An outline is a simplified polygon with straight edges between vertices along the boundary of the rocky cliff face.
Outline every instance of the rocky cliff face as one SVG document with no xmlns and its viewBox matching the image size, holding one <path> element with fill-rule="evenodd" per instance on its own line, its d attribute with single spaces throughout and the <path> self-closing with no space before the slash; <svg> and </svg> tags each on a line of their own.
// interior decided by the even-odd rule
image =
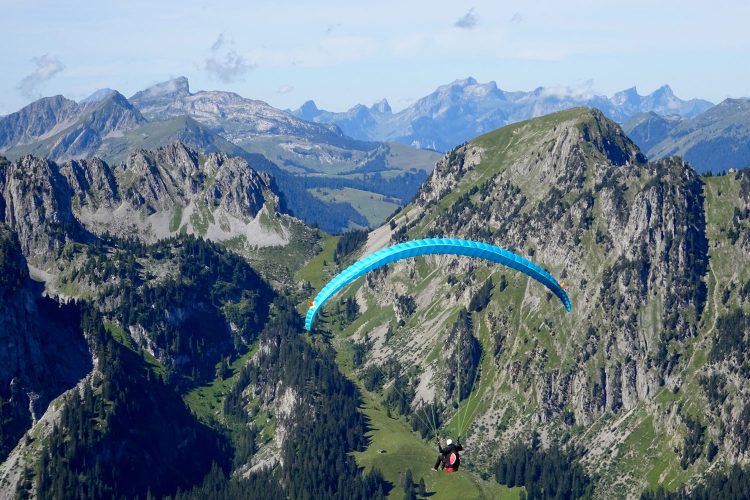
<svg viewBox="0 0 750 500">
<path fill-rule="evenodd" d="M 448 153 L 415 199 L 395 220 L 391 241 L 442 236 L 482 240 L 515 251 L 542 265 L 567 285 L 574 309 L 570 315 L 541 286 L 512 271 L 457 258 L 437 257 L 389 266 L 386 278 L 369 279 L 357 295 L 361 308 L 384 311 L 348 328 L 361 334 L 391 327 L 392 333 L 382 345 L 376 342 L 377 359 L 399 358 L 405 366 L 418 365 L 426 373 L 452 372 L 450 363 L 426 356 L 448 339 L 456 308 L 465 307 L 488 279 L 495 283 L 492 299 L 484 310 L 472 314 L 473 332 L 485 350 L 477 392 L 483 402 L 468 430 L 468 444 L 481 450 L 475 466 L 486 468 L 505 446 L 536 429 L 549 439 L 569 439 L 588 450 L 585 461 L 602 477 L 599 490 L 603 496 L 624 487 L 634 496 L 648 485 L 677 483 L 699 475 L 711 464 L 689 445 L 696 437 L 695 418 L 707 424 L 700 410 L 706 397 L 699 381 L 717 371 L 705 361 L 715 330 L 709 326 L 733 304 L 730 289 L 726 308 L 712 305 L 711 296 L 731 282 L 741 284 L 750 278 L 746 270 L 733 274 L 713 263 L 710 248 L 724 239 L 711 225 L 712 198 L 707 201 L 705 181 L 677 157 L 650 164 L 615 124 L 597 111 L 578 109 L 512 125 L 476 139 Z M 711 436 L 723 461 L 745 460 L 721 429 L 731 428 L 737 417 L 711 418 L 701 444 Z M 413 296 L 419 308 L 400 328 L 391 313 L 394 294 Z M 748 261 L 737 246 L 747 233 L 740 221 L 735 226 L 736 242 L 726 252 L 741 262 Z M 637 448 L 645 443 L 656 450 L 651 456 Z M 731 204 L 741 201 L 733 180 Z M 734 411 L 741 413 L 743 396 L 739 396 Z M 447 396 L 438 388 L 437 403 Z M 452 408 L 446 408 L 446 419 L 452 419 Z M 738 221 L 746 214 L 738 207 Z"/>
<path fill-rule="evenodd" d="M 90 370 L 92 361 L 83 335 L 79 326 L 79 312 L 75 306 L 59 304 L 56 300 L 41 297 L 42 286 L 30 279 L 18 239 L 8 226 L 0 223 L 0 346 L 0 428 L 0 462 L 4 461 L 8 453 L 16 444 L 23 432 L 41 417 L 50 401 L 67 389 L 74 386 Z"/>
<path fill-rule="evenodd" d="M 100 159 L 95 158 L 91 160 L 73 160 L 62 165 L 60 171 L 67 181 L 71 191 L 74 205 L 78 207 L 84 206 L 112 208 L 116 207 L 116 202 L 120 199 L 116 179 L 113 171 L 109 165 Z"/>
<path fill-rule="evenodd" d="M 202 155 L 180 144 L 176 144 L 153 152 L 138 151 L 130 155 L 126 162 L 114 171 L 120 197 L 116 211 L 102 210 L 94 205 L 82 204 L 79 214 L 82 219 L 104 231 L 111 225 L 119 226 L 121 232 L 139 233 L 140 238 L 151 241 L 180 232 L 203 235 L 210 239 L 221 241 L 236 238 L 241 245 L 270 246 L 287 244 L 294 220 L 279 213 L 280 200 L 272 180 L 268 174 L 255 171 L 248 164 L 246 160 L 221 153 Z"/>
<path fill-rule="evenodd" d="M 292 218 L 278 213 L 280 200 L 270 175 L 252 170 L 246 160 L 221 153 L 204 155 L 177 143 L 154 151 L 135 151 L 123 165 L 114 168 L 99 159 L 75 160 L 59 165 L 53 162 L 26 156 L 15 162 L 3 161 L 0 167 L 0 207 L 3 211 L 2 219 L 18 234 L 25 255 L 35 264 L 45 267 L 62 249 L 67 240 L 86 241 L 90 233 L 137 237 L 148 242 L 183 232 L 221 241 L 235 239 L 240 247 L 285 245 L 290 239 L 293 228 L 301 225 Z"/>
<path fill-rule="evenodd" d="M 73 196 L 71 188 L 58 165 L 50 161 L 26 156 L 15 162 L 0 161 L 0 208 L 2 208 L 2 220 L 17 234 L 24 254 L 33 262 L 43 262 L 53 258 L 62 248 L 68 239 L 84 236 L 84 232 L 73 214 L 71 201 Z"/>
</svg>

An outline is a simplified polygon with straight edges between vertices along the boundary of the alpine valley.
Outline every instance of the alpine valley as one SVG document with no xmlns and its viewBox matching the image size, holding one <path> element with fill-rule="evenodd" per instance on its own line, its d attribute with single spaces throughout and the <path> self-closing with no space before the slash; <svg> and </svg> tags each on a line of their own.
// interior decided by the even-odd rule
<svg viewBox="0 0 750 500">
<path fill-rule="evenodd" d="M 60 96 L 42 99 L 0 120 L 0 402 L 0 500 L 23 498 L 315 499 L 320 498 L 744 498 L 750 493 L 750 170 L 741 142 L 744 102 L 681 101 L 666 87 L 646 97 L 630 89 L 611 97 L 552 97 L 552 91 L 506 92 L 470 79 L 457 81 L 395 114 L 385 102 L 344 113 L 325 113 L 309 102 L 293 113 L 229 92 L 191 92 L 185 78 L 177 78 L 126 97 L 106 89 L 79 103 Z M 395 262 L 359 278 L 327 304 L 311 335 L 304 331 L 302 318 L 315 294 L 340 271 L 366 255 L 396 243 L 430 237 L 453 237 L 488 242 L 529 258 L 564 282 L 573 307 L 570 313 L 540 284 L 509 268 L 466 257 L 426 256 Z M 433 472 L 436 437 L 459 439 L 464 448 L 458 473 Z M 695 156 L 698 168 L 675 153 Z"/>
</svg>

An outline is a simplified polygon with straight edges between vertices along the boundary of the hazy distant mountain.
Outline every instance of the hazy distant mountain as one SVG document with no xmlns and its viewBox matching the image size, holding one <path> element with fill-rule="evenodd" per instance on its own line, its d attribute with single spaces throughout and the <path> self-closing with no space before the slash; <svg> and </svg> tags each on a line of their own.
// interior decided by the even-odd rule
<svg viewBox="0 0 750 500">
<path fill-rule="evenodd" d="M 651 159 L 658 159 L 674 155 L 678 155 L 693 164 L 697 171 L 702 172 L 710 171 L 717 172 L 733 168 L 743 168 L 750 165 L 750 99 L 728 99 L 692 119 L 681 119 L 674 117 L 661 117 L 653 115 L 635 117 L 623 126 L 628 134 Z"/>
<path fill-rule="evenodd" d="M 106 98 L 117 91 L 109 88 L 103 88 L 96 91 L 90 95 L 79 102 L 79 104 L 98 102 Z"/>
<path fill-rule="evenodd" d="M 13 145 L 30 143 L 44 138 L 59 125 L 73 122 L 78 115 L 80 108 L 76 102 L 59 95 L 40 99 L 16 112 L 0 118 L 0 150 L 5 150 Z"/>
<path fill-rule="evenodd" d="M 150 87 L 133 95 L 130 100 L 150 122 L 188 115 L 213 129 L 219 130 L 226 139 L 238 143 L 245 141 L 257 136 L 278 135 L 292 135 L 312 139 L 316 139 L 339 144 L 354 142 L 347 138 L 336 126 L 308 122 L 289 113 L 275 108 L 262 101 L 245 98 L 233 92 L 215 91 L 202 91 L 190 93 L 188 80 L 183 76 Z"/>
<path fill-rule="evenodd" d="M 386 100 L 369 107 L 358 105 L 343 113 L 334 113 L 318 109 L 313 101 L 308 101 L 293 113 L 307 120 L 338 125 L 345 134 L 363 140 L 393 141 L 441 151 L 447 150 L 473 137 L 511 123 L 579 106 L 596 107 L 613 119 L 622 122 L 637 113 L 652 111 L 662 114 L 677 114 L 691 118 L 713 105 L 707 101 L 695 99 L 684 101 L 676 97 L 669 86 L 664 86 L 643 97 L 633 88 L 615 94 L 612 98 L 588 93 L 578 93 L 540 87 L 530 92 L 509 92 L 498 88 L 495 82 L 481 83 L 470 77 L 440 87 L 400 112 L 393 113 Z"/>
<path fill-rule="evenodd" d="M 146 122 L 145 118 L 118 92 L 112 91 L 105 94 L 96 94 L 78 103 L 59 96 L 44 98 L 30 104 L 19 111 L 0 118 L 0 150 L 12 158 L 28 153 L 59 159 L 65 159 L 86 156 L 97 149 L 105 138 L 130 130 Z"/>
<path fill-rule="evenodd" d="M 620 122 L 626 121 L 638 113 L 649 112 L 654 112 L 660 115 L 676 115 L 689 118 L 697 115 L 714 105 L 706 100 L 698 99 L 682 100 L 675 96 L 669 85 L 664 85 L 648 95 L 644 96 L 639 95 L 635 87 L 618 92 L 609 99 L 612 104 L 612 108 L 609 112 L 612 118 Z"/>
<path fill-rule="evenodd" d="M 671 131 L 680 124 L 683 118 L 678 115 L 670 115 L 662 116 L 652 111 L 647 113 L 639 113 L 635 115 L 623 124 L 623 128 L 631 139 L 644 151 L 647 151 L 655 145 L 664 140 Z"/>
<path fill-rule="evenodd" d="M 205 153 L 222 152 L 236 156 L 243 156 L 247 154 L 243 149 L 212 132 L 208 128 L 186 115 L 158 122 L 145 122 L 134 128 L 124 128 L 113 133 L 95 135 L 94 140 L 68 142 L 67 138 L 74 136 L 81 128 L 77 126 L 66 129 L 65 133 L 57 134 L 29 144 L 19 144 L 7 150 L 7 156 L 17 158 L 25 154 L 31 154 L 64 161 L 69 159 L 99 157 L 113 163 L 118 163 L 126 160 L 129 154 L 138 149 L 155 149 L 176 142 L 180 142 Z M 89 133 L 84 127 L 84 133 Z"/>
</svg>

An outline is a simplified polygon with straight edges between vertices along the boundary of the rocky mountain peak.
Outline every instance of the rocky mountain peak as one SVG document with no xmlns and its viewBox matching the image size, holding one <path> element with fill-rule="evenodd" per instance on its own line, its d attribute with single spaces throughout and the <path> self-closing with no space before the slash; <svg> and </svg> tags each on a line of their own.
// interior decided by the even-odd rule
<svg viewBox="0 0 750 500">
<path fill-rule="evenodd" d="M 464 87 L 472 85 L 476 85 L 478 83 L 476 79 L 470 76 L 469 77 L 462 79 L 457 79 L 449 85 L 453 86 Z"/>
<path fill-rule="evenodd" d="M 371 109 L 366 106 L 361 104 L 357 104 L 351 108 L 348 112 L 352 117 L 358 117 L 362 118 L 371 116 Z"/>
<path fill-rule="evenodd" d="M 48 109 L 50 110 L 54 110 L 73 105 L 75 101 L 66 98 L 62 95 L 58 95 L 47 97 L 43 97 L 25 106 L 21 111 L 31 112 Z"/>
<path fill-rule="evenodd" d="M 45 137 L 65 124 L 73 122 L 79 113 L 79 107 L 76 102 L 65 98 L 61 95 L 46 97 L 33 102 L 16 112 L 0 118 L 0 151 L 3 151 L 17 144 L 26 144 Z"/>
<path fill-rule="evenodd" d="M 439 86 L 434 92 L 424 97 L 417 101 L 417 104 L 422 101 L 426 101 L 439 99 L 443 99 L 449 96 L 460 95 L 466 91 L 466 88 L 477 84 L 477 81 L 472 77 L 468 77 L 464 79 L 458 79 L 448 84 Z"/>
<path fill-rule="evenodd" d="M 670 98 L 675 96 L 672 89 L 669 84 L 665 84 L 660 87 L 653 92 L 650 96 L 661 98 Z"/>
<path fill-rule="evenodd" d="M 181 76 L 154 85 L 136 93 L 130 98 L 136 100 L 148 97 L 152 98 L 163 97 L 167 97 L 174 98 L 190 94 L 188 78 Z"/>
<path fill-rule="evenodd" d="M 116 91 L 112 89 L 108 88 L 103 88 L 97 90 L 93 93 L 87 97 L 78 102 L 80 104 L 84 104 L 98 102 L 108 97 L 108 96 Z"/>
<path fill-rule="evenodd" d="M 128 100 L 147 117 L 151 117 L 171 104 L 180 99 L 190 96 L 189 86 L 187 78 L 183 77 L 180 77 L 156 84 L 136 93 Z"/>
<path fill-rule="evenodd" d="M 307 100 L 293 113 L 297 116 L 305 120 L 312 120 L 318 115 L 320 111 L 317 106 L 313 100 Z"/>
<path fill-rule="evenodd" d="M 388 101 L 384 98 L 374 104 L 370 109 L 373 111 L 384 114 L 391 114 L 392 110 L 390 105 Z"/>
<path fill-rule="evenodd" d="M 641 97 L 637 92 L 637 88 L 634 86 L 627 89 L 620 91 L 616 93 L 612 96 L 611 100 L 614 104 L 618 106 L 622 106 L 628 104 L 633 105 L 637 105 Z"/>
<path fill-rule="evenodd" d="M 610 163 L 617 166 L 642 164 L 647 162 L 646 158 L 635 144 L 627 136 L 620 125 L 604 116 L 600 110 L 593 108 L 586 108 L 578 125 L 583 140 L 595 147 L 602 156 Z"/>
<path fill-rule="evenodd" d="M 591 108 L 575 108 L 513 125 L 489 133 L 451 151 L 440 161 L 417 197 L 416 204 L 426 209 L 436 204 L 448 193 L 480 176 L 477 169 L 481 168 L 483 178 L 492 179 L 484 189 L 490 189 L 507 181 L 524 188 L 502 203 L 496 214 L 512 213 L 530 202 L 545 203 L 544 199 L 559 197 L 562 193 L 579 192 L 589 179 L 626 166 L 641 168 L 647 160 L 637 147 L 623 132 L 619 125 L 605 117 L 601 111 Z M 480 217 L 475 220 L 476 226 L 463 236 L 487 242 L 486 221 Z M 446 232 L 448 226 L 435 227 L 435 234 L 453 234 L 453 230 Z M 519 240 L 512 244 L 517 247 L 523 238 L 519 233 Z M 539 231 L 544 232 L 540 219 Z M 516 202 L 522 204 L 517 207 L 512 206 Z M 464 227 L 462 222 L 455 227 Z"/>
<path fill-rule="evenodd" d="M 91 101 L 91 106 L 87 109 L 91 109 L 93 113 L 98 113 L 102 119 L 111 123 L 115 121 L 127 120 L 129 127 L 147 122 L 141 114 L 129 101 L 126 97 L 116 91 L 113 91 L 97 101 Z M 106 135 L 111 130 L 103 129 L 101 131 Z M 117 127 L 123 124 L 115 125 Z"/>
</svg>

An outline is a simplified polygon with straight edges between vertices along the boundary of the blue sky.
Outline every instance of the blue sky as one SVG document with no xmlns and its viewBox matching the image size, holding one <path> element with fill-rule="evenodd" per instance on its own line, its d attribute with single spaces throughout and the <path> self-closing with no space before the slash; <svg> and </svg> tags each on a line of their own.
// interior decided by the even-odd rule
<svg viewBox="0 0 750 500">
<path fill-rule="evenodd" d="M 538 86 L 554 87 L 563 91 L 611 93 L 635 85 L 643 95 L 668 82 L 681 98 L 700 97 L 717 102 L 727 97 L 750 96 L 750 3 L 745 1 L 601 0 L 452 1 L 388 0 L 369 2 L 354 0 L 307 0 L 179 2 L 167 1 L 62 1 L 0 0 L 2 40 L 0 55 L 4 75 L 0 80 L 0 115 L 15 111 L 37 96 L 60 94 L 78 100 L 103 87 L 115 88 L 127 96 L 154 83 L 182 75 L 189 77 L 191 90 L 229 90 L 284 108 L 294 108 L 311 98 L 322 108 L 338 111 L 388 98 L 394 109 L 400 109 L 444 83 L 471 75 L 481 82 L 493 80 L 504 90 L 530 90 Z"/>
</svg>

